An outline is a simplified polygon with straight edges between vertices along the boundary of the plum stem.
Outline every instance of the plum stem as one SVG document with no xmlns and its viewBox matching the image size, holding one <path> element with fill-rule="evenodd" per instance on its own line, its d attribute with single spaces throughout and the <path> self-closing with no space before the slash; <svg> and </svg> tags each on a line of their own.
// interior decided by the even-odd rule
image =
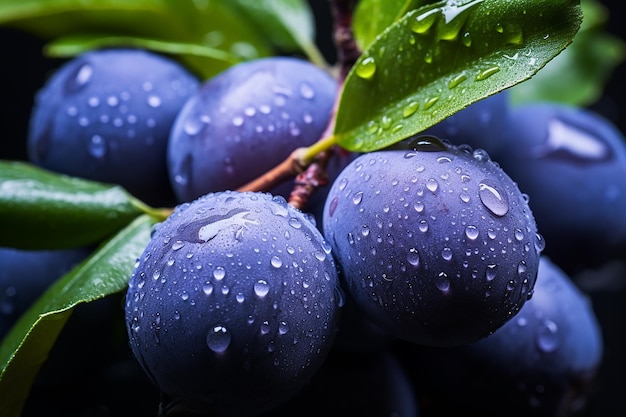
<svg viewBox="0 0 626 417">
<path fill-rule="evenodd" d="M 173 208 L 164 207 L 162 208 L 155 208 L 150 206 L 146 204 L 142 201 L 135 197 L 129 194 L 129 199 L 130 203 L 136 207 L 144 213 L 159 221 L 163 221 L 173 212 Z"/>
<path fill-rule="evenodd" d="M 289 155 L 285 160 L 259 177 L 251 181 L 243 186 L 238 188 L 237 191 L 260 191 L 267 192 L 278 185 L 300 173 L 307 167 L 301 164 L 300 154 L 305 148 L 298 148 Z"/>
</svg>

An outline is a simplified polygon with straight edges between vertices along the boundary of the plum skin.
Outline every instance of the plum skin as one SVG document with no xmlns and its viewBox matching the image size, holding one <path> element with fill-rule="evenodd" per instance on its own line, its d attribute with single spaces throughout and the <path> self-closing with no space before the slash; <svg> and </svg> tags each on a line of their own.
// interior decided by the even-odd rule
<svg viewBox="0 0 626 417">
<path fill-rule="evenodd" d="M 56 172 L 93 180 L 121 185 L 134 195 L 151 204 L 172 204 L 173 196 L 166 167 L 166 148 L 172 123 L 188 97 L 195 92 L 199 84 L 197 77 L 176 61 L 155 53 L 139 49 L 114 48 L 88 51 L 66 62 L 52 74 L 37 94 L 30 118 L 27 142 L 28 158 L 34 164 Z"/>
<path fill-rule="evenodd" d="M 509 101 L 509 91 L 504 91 L 480 100 L 457 112 L 423 131 L 422 134 L 443 138 L 456 145 L 468 145 L 474 149 L 485 149 L 493 160 L 498 160 L 501 152 L 506 151 L 503 132 L 507 132 L 511 108 Z"/>
<path fill-rule="evenodd" d="M 26 250 L 4 247 L 0 247 L 0 341 L 24 312 L 45 292 L 47 288 L 87 257 L 91 252 L 92 248 L 76 248 L 53 250 Z"/>
<path fill-rule="evenodd" d="M 327 72 L 305 60 L 291 57 L 268 57 L 240 63 L 231 67 L 205 82 L 196 94 L 189 98 L 177 117 L 172 129 L 168 145 L 167 162 L 171 182 L 179 202 L 190 201 L 206 193 L 237 189 L 282 162 L 297 148 L 311 145 L 320 139 L 329 122 L 337 90 L 337 82 Z M 293 184 L 287 184 L 268 190 L 274 194 L 288 198 Z"/>
<path fill-rule="evenodd" d="M 416 383 L 424 396 L 434 396 L 430 400 L 439 403 L 437 399 L 443 392 L 457 392 L 454 402 L 441 403 L 437 410 L 448 415 L 466 414 L 490 416 L 502 416 L 502 410 L 507 409 L 507 415 L 528 417 L 568 416 L 579 415 L 596 388 L 595 384 L 603 357 L 604 344 L 601 325 L 596 317 L 589 296 L 578 288 L 569 276 L 547 256 L 542 255 L 540 261 L 534 295 L 522 308 L 516 316 L 489 336 L 469 345 L 449 349 L 425 348 L 418 350 L 406 347 L 402 362 L 415 371 Z"/>
<path fill-rule="evenodd" d="M 612 258 L 621 254 L 626 246 L 626 177 L 626 138 L 610 121 L 592 110 L 552 102 L 533 102 L 516 108 L 511 111 L 506 144 L 507 152 L 503 152 L 499 160 L 500 164 L 530 197 L 537 223 L 546 239 L 546 254 L 569 273 L 577 272 L 584 268 L 595 267 Z"/>
<path fill-rule="evenodd" d="M 321 234 L 302 212 L 288 205 L 283 198 L 261 193 L 242 193 L 226 191 L 207 195 L 178 207 L 168 219 L 157 227 L 130 280 L 126 300 L 126 321 L 131 348 L 142 366 L 166 398 L 165 408 L 180 408 L 223 415 L 255 415 L 285 400 L 304 384 L 319 367 L 331 346 L 337 327 L 341 297 L 336 267 Z"/>
<path fill-rule="evenodd" d="M 532 293 L 543 243 L 527 201 L 516 185 L 483 150 L 472 151 L 467 147 L 457 147 L 429 138 L 425 141 L 418 138 L 416 147 L 383 150 L 360 156 L 343 170 L 331 187 L 324 211 L 324 235 L 332 246 L 349 292 L 370 319 L 392 335 L 418 344 L 448 346 L 470 343 L 491 333 L 516 314 Z"/>
</svg>

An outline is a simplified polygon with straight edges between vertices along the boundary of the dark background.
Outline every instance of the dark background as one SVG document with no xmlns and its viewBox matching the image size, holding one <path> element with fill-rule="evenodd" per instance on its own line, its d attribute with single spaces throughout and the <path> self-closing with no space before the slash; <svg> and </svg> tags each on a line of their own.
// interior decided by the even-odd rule
<svg viewBox="0 0 626 417">
<path fill-rule="evenodd" d="M 0 96 L 0 127 L 2 134 L 0 145 L 0 159 L 26 159 L 25 141 L 29 116 L 35 93 L 44 83 L 51 71 L 58 67 L 61 61 L 44 57 L 41 52 L 44 42 L 25 33 L 0 27 L 0 80 L 2 84 Z M 590 295 L 595 311 L 602 326 L 606 348 L 597 391 L 591 402 L 588 415 L 601 417 L 626 415 L 626 402 L 623 397 L 626 390 L 625 376 L 626 366 L 626 344 L 624 336 L 626 332 L 626 269 L 620 265 L 610 270 L 603 270 L 581 278 L 581 282 Z M 615 71 L 599 101 L 592 107 L 617 125 L 622 132 L 626 132 L 626 102 L 624 84 L 626 77 L 626 64 L 622 63 Z M 328 0 L 310 0 L 318 23 L 317 42 L 330 63 L 335 61 Z M 607 27 L 607 31 L 626 40 L 625 26 L 617 9 L 623 5 L 617 0 L 602 0 L 611 12 Z"/>
</svg>

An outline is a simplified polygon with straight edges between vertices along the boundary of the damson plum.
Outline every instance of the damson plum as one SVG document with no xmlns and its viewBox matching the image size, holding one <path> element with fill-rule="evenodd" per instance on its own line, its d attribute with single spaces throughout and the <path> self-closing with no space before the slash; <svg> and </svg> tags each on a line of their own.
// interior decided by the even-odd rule
<svg viewBox="0 0 626 417">
<path fill-rule="evenodd" d="M 175 61 L 154 53 L 137 49 L 105 49 L 89 51 L 68 61 L 51 76 L 37 94 L 30 120 L 27 145 L 30 162 L 53 171 L 98 181 L 119 184 L 133 194 L 151 204 L 170 204 L 174 199 L 166 168 L 166 148 L 172 123 L 185 101 L 198 88 L 199 82 L 195 76 Z"/>
<path fill-rule="evenodd" d="M 547 242 L 546 253 L 563 268 L 572 273 L 586 267 L 595 267 L 617 255 L 626 247 L 626 153 L 626 139 L 616 126 L 599 114 L 583 108 L 548 102 L 535 102 L 516 108 L 511 113 L 507 141 L 507 152 L 503 152 L 499 161 L 501 165 L 530 197 L 537 223 Z"/>
<path fill-rule="evenodd" d="M 515 317 L 489 336 L 471 345 L 449 349 L 425 348 L 421 351 L 409 348 L 402 360 L 411 370 L 423 400 L 436 406 L 441 415 L 462 415 L 538 417 L 560 417 L 578 415 L 595 392 L 595 383 L 603 357 L 603 340 L 601 328 L 589 299 L 559 267 L 546 257 L 541 257 L 534 294 Z M 444 392 L 453 396 L 454 401 L 446 400 Z"/>
<path fill-rule="evenodd" d="M 394 148 L 361 155 L 343 170 L 331 187 L 324 212 L 324 233 L 342 270 L 347 289 L 360 307 L 372 321 L 394 336 L 420 344 L 450 346 L 472 342 L 491 333 L 515 315 L 532 293 L 543 243 L 526 198 L 515 184 L 483 150 L 472 151 L 466 146 L 457 147 L 433 137 L 419 137 Z"/>
<path fill-rule="evenodd" d="M 19 318 L 44 291 L 56 280 L 60 278 L 88 256 L 91 250 L 86 248 L 55 250 L 23 250 L 11 248 L 0 248 L 0 341 Z"/>
<path fill-rule="evenodd" d="M 178 412 L 216 416 L 248 416 L 255 415 L 285 401 L 306 383 L 323 362 L 334 340 L 343 294 L 339 285 L 336 266 L 321 233 L 303 212 L 288 205 L 283 198 L 264 193 L 245 193 L 227 191 L 205 195 L 192 202 L 179 205 L 171 216 L 157 227 L 130 280 L 126 300 L 126 322 L 131 348 L 139 362 L 163 395 L 162 415 L 174 415 Z"/>
<path fill-rule="evenodd" d="M 194 96 L 189 99 L 178 116 L 172 130 L 168 150 L 168 166 L 171 183 L 180 202 L 190 201 L 206 193 L 237 189 L 280 163 L 298 147 L 309 146 L 318 140 L 328 125 L 337 89 L 337 82 L 325 71 L 307 61 L 290 57 L 270 57 L 246 62 L 235 65 L 207 81 Z M 293 184 L 286 184 L 270 191 L 288 198 Z"/>
</svg>

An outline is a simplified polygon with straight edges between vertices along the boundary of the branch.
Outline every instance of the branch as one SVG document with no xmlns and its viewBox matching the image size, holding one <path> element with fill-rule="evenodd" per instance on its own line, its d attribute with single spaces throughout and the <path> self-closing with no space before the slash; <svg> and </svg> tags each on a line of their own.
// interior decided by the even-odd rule
<svg viewBox="0 0 626 417">
<path fill-rule="evenodd" d="M 329 0 L 334 24 L 334 41 L 337 51 L 337 57 L 339 68 L 339 80 L 341 84 L 356 61 L 360 57 L 361 52 L 354 38 L 352 27 L 352 22 L 354 10 L 357 0 Z"/>
</svg>

